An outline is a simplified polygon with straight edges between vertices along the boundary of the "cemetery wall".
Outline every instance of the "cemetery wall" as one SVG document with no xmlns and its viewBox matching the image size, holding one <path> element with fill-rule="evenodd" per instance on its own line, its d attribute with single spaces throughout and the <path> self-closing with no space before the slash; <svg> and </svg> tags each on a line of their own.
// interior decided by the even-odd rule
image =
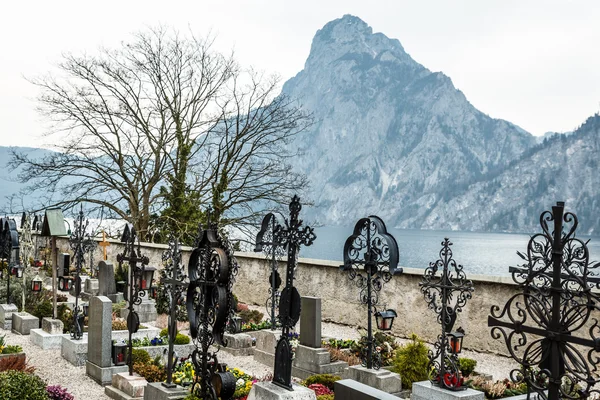
<svg viewBox="0 0 600 400">
<path fill-rule="evenodd" d="M 323 319 L 354 326 L 366 327 L 366 307 L 359 303 L 360 289 L 339 268 L 341 262 L 307 259 L 300 258 L 297 273 L 296 285 L 301 295 L 321 297 Z M 493 340 L 487 325 L 487 320 L 491 307 L 496 305 L 502 308 L 508 299 L 519 290 L 511 278 L 471 275 L 474 287 L 473 297 L 459 315 L 455 327 L 463 327 L 467 334 L 464 341 L 464 348 L 480 351 L 489 351 L 508 355 L 504 340 Z M 404 268 L 404 274 L 393 277 L 391 281 L 385 284 L 381 294 L 380 309 L 391 308 L 396 310 L 398 314 L 393 326 L 393 333 L 406 338 L 413 332 L 432 344 L 440 332 L 440 326 L 436 321 L 434 312 L 428 309 L 419 287 L 423 271 L 418 269 Z M 270 269 L 264 256 L 253 253 L 238 252 L 236 255 L 240 268 L 233 291 L 241 301 L 252 304 L 264 305 L 268 295 Z M 162 269 L 162 254 L 168 246 L 160 244 L 142 243 L 142 253 L 150 258 L 150 265 Z M 116 263 L 116 254 L 123 252 L 123 245 L 115 240 L 111 240 L 111 245 L 107 248 L 108 260 Z M 69 251 L 67 238 L 58 238 L 57 243 L 58 248 L 65 252 Z M 190 247 L 183 247 L 183 258 L 186 266 L 189 259 Z M 95 263 L 102 259 L 102 250 L 99 246 L 94 255 Z M 284 263 L 281 263 L 281 275 L 285 278 Z"/>
</svg>

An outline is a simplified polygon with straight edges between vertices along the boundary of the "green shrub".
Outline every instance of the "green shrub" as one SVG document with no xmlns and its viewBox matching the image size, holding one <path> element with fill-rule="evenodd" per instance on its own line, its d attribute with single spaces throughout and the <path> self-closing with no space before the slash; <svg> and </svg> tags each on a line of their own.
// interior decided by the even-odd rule
<svg viewBox="0 0 600 400">
<path fill-rule="evenodd" d="M 465 377 L 471 375 L 474 371 L 477 364 L 477 361 L 473 359 L 467 358 L 459 358 L 459 368 L 464 378 Z"/>
<path fill-rule="evenodd" d="M 190 342 L 190 337 L 186 335 L 179 333 L 178 332 L 174 341 L 174 344 L 179 345 L 189 344 Z"/>
<path fill-rule="evenodd" d="M 339 380 L 342 378 L 336 375 L 330 374 L 317 374 L 311 376 L 301 383 L 302 385 L 307 387 L 313 384 L 321 384 L 327 387 L 332 391 L 334 387 L 334 382 Z"/>
<path fill-rule="evenodd" d="M 132 356 L 133 364 L 150 364 L 152 360 L 152 359 L 147 351 L 142 349 L 134 349 L 136 348 L 132 349 Z"/>
<path fill-rule="evenodd" d="M 163 329 L 162 329 L 159 334 L 160 337 L 168 337 L 168 327 Z"/>
<path fill-rule="evenodd" d="M 0 373 L 0 398 L 4 400 L 21 400 L 25 399 L 30 400 L 48 400 L 48 395 L 46 389 L 46 384 L 41 378 L 36 375 L 14 370 L 10 370 L 5 372 Z"/>
<path fill-rule="evenodd" d="M 32 314 L 41 319 L 45 317 L 52 317 L 53 315 L 53 307 L 52 303 L 48 300 L 43 300 L 43 301 L 36 305 L 34 310 L 33 310 Z"/>
<path fill-rule="evenodd" d="M 426 346 L 420 338 L 415 333 L 410 336 L 411 342 L 401 346 L 397 350 L 394 358 L 392 371 L 400 374 L 402 378 L 403 387 L 412 388 L 412 382 L 424 381 L 428 379 L 428 350 Z"/>
<path fill-rule="evenodd" d="M 60 304 L 57 308 L 57 318 L 62 321 L 64 326 L 63 333 L 69 333 L 73 324 L 73 315 L 72 311 L 67 304 Z"/>
<path fill-rule="evenodd" d="M 321 395 L 317 396 L 317 400 L 334 400 L 334 394 L 328 394 L 324 395 Z"/>
<path fill-rule="evenodd" d="M 8 345 L 4 347 L 1 352 L 3 354 L 12 354 L 21 353 L 23 350 L 21 346 L 17 345 Z"/>
</svg>

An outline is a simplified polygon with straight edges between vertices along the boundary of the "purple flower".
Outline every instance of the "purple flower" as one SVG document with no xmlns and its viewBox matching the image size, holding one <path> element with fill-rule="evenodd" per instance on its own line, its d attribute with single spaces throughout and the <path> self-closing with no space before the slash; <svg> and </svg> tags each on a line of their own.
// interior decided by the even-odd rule
<svg viewBox="0 0 600 400">
<path fill-rule="evenodd" d="M 74 400 L 74 396 L 69 393 L 68 393 L 67 389 L 63 388 L 59 385 L 55 385 L 51 386 L 47 386 L 46 388 L 48 395 L 51 400 Z"/>
</svg>

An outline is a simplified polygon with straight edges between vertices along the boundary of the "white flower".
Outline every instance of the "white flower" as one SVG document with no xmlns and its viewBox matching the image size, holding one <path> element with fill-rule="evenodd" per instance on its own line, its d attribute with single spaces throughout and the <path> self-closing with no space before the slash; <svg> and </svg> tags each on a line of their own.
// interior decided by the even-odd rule
<svg viewBox="0 0 600 400">
<path fill-rule="evenodd" d="M 241 387 L 245 386 L 245 382 L 244 379 L 240 378 L 236 381 L 236 387 Z"/>
</svg>

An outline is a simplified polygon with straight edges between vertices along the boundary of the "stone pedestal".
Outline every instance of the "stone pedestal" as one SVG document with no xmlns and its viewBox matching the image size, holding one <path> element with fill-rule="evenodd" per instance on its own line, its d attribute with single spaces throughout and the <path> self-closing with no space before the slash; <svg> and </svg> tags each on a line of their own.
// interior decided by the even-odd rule
<svg viewBox="0 0 600 400">
<path fill-rule="evenodd" d="M 269 330 L 262 330 L 254 332 L 256 340 L 256 345 L 254 351 L 254 360 L 268 366 L 274 366 L 274 355 L 277 342 L 281 336 L 282 333 L 281 330 L 277 330 L 273 331 Z"/>
<path fill-rule="evenodd" d="M 99 292 L 99 280 L 97 279 L 91 279 L 91 278 L 86 280 L 83 289 L 83 291 L 80 296 L 82 300 L 87 301 L 89 301 L 91 297 L 96 296 L 98 296 Z"/>
<path fill-rule="evenodd" d="M 114 303 L 119 303 L 123 301 L 124 301 L 124 297 L 123 293 L 114 293 L 116 294 L 111 294 L 106 296 Z"/>
<path fill-rule="evenodd" d="M 342 361 L 330 362 L 330 354 L 328 350 L 324 348 L 313 348 L 301 345 L 298 345 L 296 350 L 292 368 L 292 376 L 297 377 L 302 379 L 306 379 L 310 376 L 316 374 L 336 374 L 340 375 L 349 365 L 345 362 Z"/>
<path fill-rule="evenodd" d="M 18 312 L 16 305 L 12 304 L 0 304 L 0 327 L 5 330 L 12 330 L 12 314 Z"/>
<path fill-rule="evenodd" d="M 476 390 L 470 389 L 459 391 L 453 391 L 441 388 L 431 384 L 429 381 L 424 381 L 420 382 L 416 382 L 412 384 L 412 389 L 411 400 L 484 400 L 484 393 Z"/>
<path fill-rule="evenodd" d="M 156 305 L 154 300 L 144 299 L 140 305 L 134 305 L 134 309 L 138 314 L 140 323 L 155 321 L 157 317 Z M 122 318 L 126 319 L 129 312 L 129 308 L 124 308 L 120 310 L 120 314 Z"/>
<path fill-rule="evenodd" d="M 19 334 L 24 335 L 29 335 L 32 329 L 39 329 L 39 318 L 26 312 L 16 312 L 12 314 L 12 331 Z"/>
<path fill-rule="evenodd" d="M 362 383 L 349 379 L 345 379 L 334 382 L 334 387 L 335 397 L 346 400 L 398 400 L 398 397 L 393 395 L 371 387 Z"/>
<path fill-rule="evenodd" d="M 180 386 L 176 386 L 173 388 L 167 388 L 158 382 L 153 383 L 148 383 L 144 391 L 144 400 L 181 400 L 185 398 L 190 393 L 187 389 Z"/>
<path fill-rule="evenodd" d="M 359 382 L 382 391 L 390 394 L 400 393 L 402 389 L 401 384 L 401 378 L 399 374 L 390 372 L 390 371 L 383 369 L 376 370 L 374 369 L 368 369 L 362 366 L 352 366 L 345 370 L 342 376 L 345 379 L 351 379 Z"/>
<path fill-rule="evenodd" d="M 276 385 L 271 382 L 258 382 L 253 385 L 249 395 L 248 396 L 248 400 L 316 400 L 316 396 L 314 391 L 303 386 L 294 383 L 292 384 L 293 392 Z"/>
<path fill-rule="evenodd" d="M 103 386 L 112 383 L 112 376 L 115 374 L 128 371 L 128 366 L 114 366 L 111 358 L 112 336 L 112 302 L 106 296 L 100 296 L 91 298 L 89 308 L 88 341 L 94 345 L 88 347 L 86 366 L 86 374 Z"/>
<path fill-rule="evenodd" d="M 254 347 L 252 344 L 253 340 L 250 334 L 243 333 L 239 333 L 235 334 L 225 333 L 224 337 L 227 342 L 227 347 L 221 347 L 221 351 L 224 351 L 231 354 L 235 356 L 250 356 L 254 354 Z"/>
<path fill-rule="evenodd" d="M 146 379 L 136 374 L 130 376 L 128 372 L 115 374 L 112 378 L 112 386 L 105 386 L 105 394 L 112 399 L 119 400 L 142 400 L 144 397 L 144 389 L 148 383 Z"/>
<path fill-rule="evenodd" d="M 68 361 L 73 365 L 79 367 L 85 365 L 87 360 L 88 346 L 88 334 L 84 333 L 81 339 L 77 340 L 72 339 L 68 333 L 62 337 L 61 352 L 61 356 Z"/>
<path fill-rule="evenodd" d="M 63 332 L 64 325 L 62 321 L 46 317 L 42 319 L 42 329 L 30 329 L 30 341 L 34 344 L 43 349 L 52 349 L 61 348 L 62 344 L 62 337 L 69 337 L 69 335 L 64 335 Z"/>
</svg>

